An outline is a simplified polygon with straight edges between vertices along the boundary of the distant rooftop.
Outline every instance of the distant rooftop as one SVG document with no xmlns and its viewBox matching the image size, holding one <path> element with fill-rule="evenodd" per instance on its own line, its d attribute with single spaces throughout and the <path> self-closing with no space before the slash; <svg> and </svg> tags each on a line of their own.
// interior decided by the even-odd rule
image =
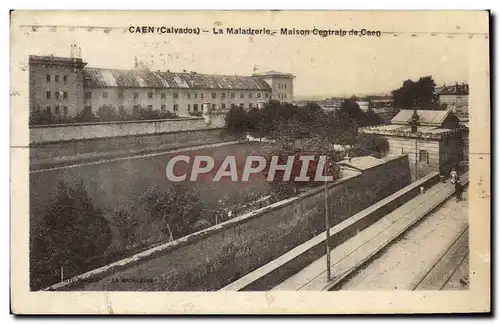
<svg viewBox="0 0 500 324">
<path fill-rule="evenodd" d="M 85 64 L 81 58 L 55 57 L 57 56 L 42 56 L 30 55 L 29 58 L 29 62 L 32 63 L 46 64 L 63 65 L 72 65 L 76 63 L 79 64 Z"/>
<path fill-rule="evenodd" d="M 469 85 L 465 83 L 463 84 L 457 84 L 449 86 L 443 86 L 437 89 L 438 94 L 441 95 L 468 95 L 469 93 Z"/>
<path fill-rule="evenodd" d="M 252 74 L 255 76 L 263 77 L 270 76 L 281 77 L 294 78 L 294 75 L 290 73 L 286 73 L 270 70 L 272 71 L 268 71 L 259 73 Z"/>
</svg>

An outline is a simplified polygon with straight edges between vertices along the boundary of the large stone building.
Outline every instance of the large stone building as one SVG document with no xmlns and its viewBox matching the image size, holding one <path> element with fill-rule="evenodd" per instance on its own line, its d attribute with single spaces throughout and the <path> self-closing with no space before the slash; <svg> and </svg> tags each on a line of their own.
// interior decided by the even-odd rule
<svg viewBox="0 0 500 324">
<path fill-rule="evenodd" d="M 451 86 L 444 86 L 438 89 L 437 90 L 439 97 L 439 102 L 446 105 L 447 109 L 451 111 L 459 116 L 468 115 L 468 106 L 469 88 L 469 84 L 460 84 L 456 84 Z"/>
<path fill-rule="evenodd" d="M 201 113 L 202 108 L 219 111 L 224 111 L 235 105 L 246 108 L 259 107 L 270 100 L 293 101 L 293 75 L 284 73 L 272 72 L 249 76 L 199 74 L 195 72 L 178 73 L 167 71 L 152 71 L 145 69 L 124 70 L 86 67 L 86 63 L 79 57 L 78 50 L 72 49 L 72 58 L 45 56 L 29 56 L 30 111 L 45 111 L 63 119 L 76 116 L 84 111 L 95 113 L 105 106 L 110 106 L 120 113 L 132 114 L 140 108 L 173 112 L 180 116 Z"/>
<path fill-rule="evenodd" d="M 460 125 L 460 121 L 454 113 L 450 111 L 422 110 L 417 110 L 418 122 L 417 127 L 412 127 L 413 110 L 402 110 L 392 119 L 390 124 L 361 128 L 359 132 L 376 134 L 386 137 L 389 143 L 389 155 L 395 155 L 408 154 L 412 176 L 413 180 L 420 178 L 431 172 L 438 172 L 443 175 L 448 175 L 452 167 L 457 167 L 463 161 L 468 159 L 468 129 Z"/>
</svg>

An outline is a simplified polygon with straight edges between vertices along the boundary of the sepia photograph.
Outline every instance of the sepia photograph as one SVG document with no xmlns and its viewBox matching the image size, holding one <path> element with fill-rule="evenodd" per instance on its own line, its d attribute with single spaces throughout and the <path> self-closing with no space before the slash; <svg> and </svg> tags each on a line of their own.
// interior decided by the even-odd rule
<svg viewBox="0 0 500 324">
<path fill-rule="evenodd" d="M 11 16 L 11 250 L 11 296 L 16 313 L 160 314 L 177 313 L 393 313 L 488 312 L 490 305 L 490 170 L 489 13 L 485 11 L 311 11 L 127 11 L 12 11 Z M 360 301 L 378 299 L 371 307 Z"/>
</svg>

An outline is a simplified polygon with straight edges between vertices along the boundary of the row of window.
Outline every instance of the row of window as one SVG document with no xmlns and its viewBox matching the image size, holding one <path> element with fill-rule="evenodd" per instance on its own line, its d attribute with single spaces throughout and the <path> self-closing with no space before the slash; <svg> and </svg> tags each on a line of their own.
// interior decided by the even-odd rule
<svg viewBox="0 0 500 324">
<path fill-rule="evenodd" d="M 63 100 L 64 99 L 68 99 L 68 92 L 64 92 L 56 91 L 54 93 L 54 98 L 56 99 L 60 99 L 62 95 Z M 52 98 L 52 94 L 51 91 L 46 91 L 46 99 L 50 99 Z"/>
<path fill-rule="evenodd" d="M 188 103 L 187 108 L 190 112 L 192 107 L 194 112 L 201 111 L 202 108 L 201 105 L 195 104 L 191 106 L 192 105 Z M 120 113 L 125 113 L 125 107 L 122 105 L 118 107 L 119 114 Z M 133 111 L 134 113 L 138 111 L 140 107 L 140 105 L 134 105 L 133 107 Z M 173 111 L 177 113 L 179 104 L 174 104 L 173 107 Z M 162 104 L 160 107 L 161 111 L 165 111 L 167 109 L 166 105 Z M 249 108 L 258 108 L 253 103 L 249 103 L 248 109 Z M 93 111 L 92 110 L 92 106 L 86 106 L 85 109 L 89 112 Z M 153 110 L 153 105 L 148 105 L 147 104 L 146 109 L 151 110 Z M 221 109 L 226 109 L 226 104 L 222 103 L 220 106 Z M 217 109 L 217 105 L 216 104 L 212 104 L 212 109 Z M 240 103 L 239 107 L 245 108 L 245 107 L 244 103 Z M 50 106 L 47 107 L 47 111 L 50 112 Z M 67 112 L 67 107 L 65 107 L 65 115 Z M 233 106 L 237 106 L 234 104 L 230 105 Z M 56 108 L 56 111 L 58 111 L 58 108 Z"/>
<path fill-rule="evenodd" d="M 198 93 L 186 93 L 186 98 L 189 99 L 193 98 L 198 100 Z M 85 99 L 92 99 L 92 92 L 85 92 Z M 124 99 L 124 92 L 119 90 L 118 95 L 118 99 Z M 102 98 L 106 99 L 110 97 L 108 92 L 102 92 Z M 139 92 L 133 92 L 133 99 L 139 99 Z M 174 91 L 173 96 L 174 100 L 179 98 L 179 93 Z M 153 92 L 147 93 L 148 99 L 153 99 Z M 217 93 L 211 93 L 212 100 L 217 98 Z M 231 99 L 235 99 L 235 93 L 230 93 L 229 96 Z M 166 93 L 161 93 L 161 99 L 166 99 Z M 221 99 L 226 99 L 226 93 L 221 93 Z M 262 93 L 256 93 L 256 98 L 262 98 Z M 249 99 L 253 98 L 253 93 L 249 93 L 248 96 Z M 200 99 L 204 99 L 204 94 L 200 92 Z M 240 99 L 244 99 L 244 93 L 240 93 Z M 269 99 L 269 93 L 267 91 L 264 96 Z M 50 94 L 49 96 L 48 98 L 50 98 Z"/>
<path fill-rule="evenodd" d="M 61 113 L 61 107 L 57 105 L 56 104 L 54 111 L 52 111 L 51 106 L 46 106 L 46 112 L 50 114 L 53 112 L 58 115 Z M 63 114 L 66 115 L 68 114 L 68 106 L 63 106 L 62 109 Z"/>
<path fill-rule="evenodd" d="M 46 78 L 47 83 L 49 83 L 53 80 L 55 83 L 59 83 L 60 81 L 60 76 L 58 75 L 54 75 L 52 79 L 52 77 L 49 73 L 48 75 L 47 73 Z M 64 75 L 63 78 L 63 83 L 66 84 L 67 84 L 68 80 L 68 75 Z"/>
<path fill-rule="evenodd" d="M 286 89 L 286 87 L 287 89 L 286 84 L 278 84 L 278 88 L 282 89 Z"/>
</svg>

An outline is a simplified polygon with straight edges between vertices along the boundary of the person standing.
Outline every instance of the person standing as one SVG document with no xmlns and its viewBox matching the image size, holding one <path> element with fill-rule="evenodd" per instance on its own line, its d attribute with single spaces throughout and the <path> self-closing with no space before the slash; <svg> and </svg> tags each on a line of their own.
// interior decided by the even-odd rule
<svg viewBox="0 0 500 324">
<path fill-rule="evenodd" d="M 454 184 L 455 184 L 458 179 L 458 174 L 455 168 L 452 168 L 450 173 L 451 183 Z"/>
</svg>

